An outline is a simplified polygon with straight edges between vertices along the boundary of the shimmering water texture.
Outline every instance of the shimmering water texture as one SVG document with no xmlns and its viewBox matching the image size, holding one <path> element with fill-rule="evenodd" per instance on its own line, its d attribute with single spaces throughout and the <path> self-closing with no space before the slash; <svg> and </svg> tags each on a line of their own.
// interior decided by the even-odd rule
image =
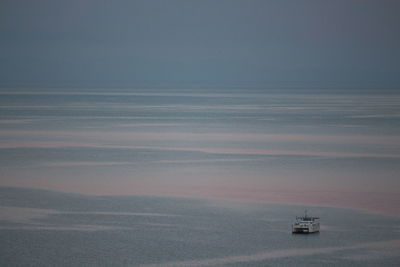
<svg viewBox="0 0 400 267">
<path fill-rule="evenodd" d="M 354 210 L 322 207 L 309 207 L 308 213 L 320 216 L 322 228 L 320 234 L 298 235 L 291 234 L 291 224 L 296 215 L 301 215 L 304 207 L 278 204 L 267 204 L 221 200 L 134 196 L 91 196 L 30 189 L 0 187 L 0 228 L 0 266 L 7 266 L 400 266 L 400 218 L 390 217 L 358 212 Z"/>
<path fill-rule="evenodd" d="M 0 89 L 0 186 L 35 187 L 91 194 L 134 194 L 195 197 L 212 197 L 230 199 L 342 206 L 367 209 L 388 214 L 400 214 L 400 180 L 400 94 L 377 89 L 359 91 L 342 88 L 331 90 L 309 90 L 305 88 L 278 90 L 238 88 L 157 88 L 130 89 L 115 88 L 107 89 L 38 88 Z"/>
</svg>

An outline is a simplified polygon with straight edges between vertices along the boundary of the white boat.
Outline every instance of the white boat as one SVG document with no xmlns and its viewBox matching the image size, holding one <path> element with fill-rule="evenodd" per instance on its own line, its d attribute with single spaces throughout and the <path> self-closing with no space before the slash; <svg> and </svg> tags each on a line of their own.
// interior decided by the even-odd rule
<svg viewBox="0 0 400 267">
<path fill-rule="evenodd" d="M 296 221 L 292 224 L 292 233 L 312 233 L 319 232 L 320 228 L 320 224 L 319 219 L 318 217 L 313 217 L 307 216 L 307 211 L 305 211 L 305 215 L 300 217 L 296 217 Z"/>
</svg>

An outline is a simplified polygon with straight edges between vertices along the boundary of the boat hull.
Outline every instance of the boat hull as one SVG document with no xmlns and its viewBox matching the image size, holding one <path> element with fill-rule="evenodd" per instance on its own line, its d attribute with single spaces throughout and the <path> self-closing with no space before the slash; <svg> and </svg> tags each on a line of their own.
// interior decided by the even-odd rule
<svg viewBox="0 0 400 267">
<path fill-rule="evenodd" d="M 315 233 L 319 232 L 319 225 L 311 225 L 306 227 L 302 226 L 301 227 L 297 226 L 292 226 L 292 233 L 295 234 L 299 233 L 300 234 L 304 234 Z"/>
</svg>

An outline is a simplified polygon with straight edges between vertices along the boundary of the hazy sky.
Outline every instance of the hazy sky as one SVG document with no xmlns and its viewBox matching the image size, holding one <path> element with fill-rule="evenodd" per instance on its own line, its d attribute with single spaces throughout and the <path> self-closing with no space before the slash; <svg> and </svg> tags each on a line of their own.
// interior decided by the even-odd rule
<svg viewBox="0 0 400 267">
<path fill-rule="evenodd" d="M 400 77 L 400 1 L 339 0 L 331 1 L 307 0 L 302 1 L 226 0 L 145 0 L 141 1 L 47 0 L 3 0 L 0 4 L 0 82 L 28 82 L 55 83 L 59 82 L 120 83 L 213 83 L 234 84 L 240 82 L 249 82 L 259 84 L 278 81 L 371 82 L 400 83 Z"/>
</svg>

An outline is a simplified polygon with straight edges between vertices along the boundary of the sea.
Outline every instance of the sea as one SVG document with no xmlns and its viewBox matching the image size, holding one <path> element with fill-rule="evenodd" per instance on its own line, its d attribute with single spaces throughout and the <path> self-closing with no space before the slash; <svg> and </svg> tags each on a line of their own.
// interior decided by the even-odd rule
<svg viewBox="0 0 400 267">
<path fill-rule="evenodd" d="M 35 189 L 28 189 L 12 187 L 1 187 L 0 192 L 1 205 L 0 238 L 0 266 L 7 266 L 400 266 L 400 218 L 380 215 L 349 209 L 312 206 L 306 207 L 309 215 L 320 216 L 321 232 L 312 234 L 291 234 L 291 225 L 296 216 L 304 215 L 303 205 L 272 204 L 215 199 L 205 199 L 141 196 L 93 196 Z"/>
<path fill-rule="evenodd" d="M 374 85 L 366 89 L 351 85 L 325 88 L 302 86 L 236 87 L 175 87 L 145 86 L 138 88 L 120 87 L 1 86 L 0 93 L 0 266 L 400 266 L 400 94 L 384 85 Z M 306 209 L 309 215 L 321 218 L 321 233 L 305 235 L 292 235 L 291 225 L 296 217 L 303 215 Z"/>
</svg>

